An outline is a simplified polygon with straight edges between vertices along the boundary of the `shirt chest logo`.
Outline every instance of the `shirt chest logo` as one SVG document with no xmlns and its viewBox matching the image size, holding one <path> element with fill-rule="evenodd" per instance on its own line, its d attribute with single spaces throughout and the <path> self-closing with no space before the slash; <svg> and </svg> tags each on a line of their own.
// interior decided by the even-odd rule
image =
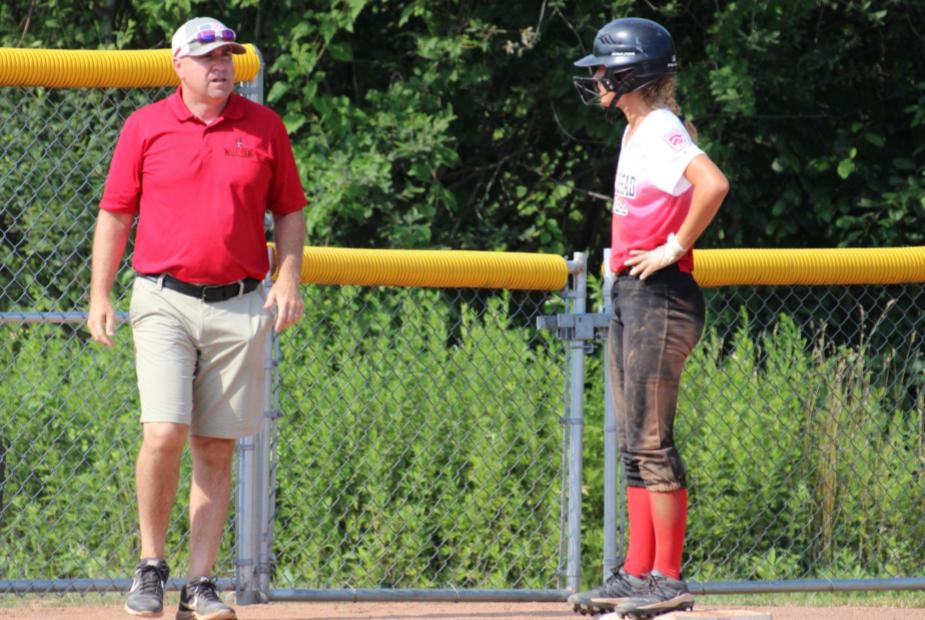
<svg viewBox="0 0 925 620">
<path fill-rule="evenodd" d="M 251 148 L 245 147 L 243 138 L 238 138 L 233 147 L 225 147 L 225 156 L 248 158 L 253 158 L 253 149 Z"/>
</svg>

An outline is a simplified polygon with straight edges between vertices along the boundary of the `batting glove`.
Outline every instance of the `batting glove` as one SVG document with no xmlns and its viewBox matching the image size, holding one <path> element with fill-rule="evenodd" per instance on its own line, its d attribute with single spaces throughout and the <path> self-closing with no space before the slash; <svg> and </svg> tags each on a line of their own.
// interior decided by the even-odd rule
<svg viewBox="0 0 925 620">
<path fill-rule="evenodd" d="M 634 276 L 638 274 L 640 279 L 644 280 L 650 275 L 678 261 L 687 251 L 678 241 L 675 233 L 671 233 L 664 244 L 649 251 L 637 250 L 630 251 L 631 257 L 625 261 L 626 265 L 631 267 L 630 275 Z"/>
</svg>

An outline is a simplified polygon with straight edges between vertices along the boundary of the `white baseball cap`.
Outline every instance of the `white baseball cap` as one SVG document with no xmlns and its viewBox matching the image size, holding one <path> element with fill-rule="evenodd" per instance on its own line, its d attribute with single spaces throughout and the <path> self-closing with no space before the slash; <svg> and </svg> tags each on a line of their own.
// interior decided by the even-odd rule
<svg viewBox="0 0 925 620">
<path fill-rule="evenodd" d="M 206 17 L 198 17 L 188 21 L 177 29 L 172 38 L 172 50 L 174 59 L 186 56 L 200 56 L 205 55 L 220 47 L 229 46 L 233 54 L 242 54 L 247 53 L 245 47 L 235 41 L 235 32 L 216 19 Z"/>
</svg>

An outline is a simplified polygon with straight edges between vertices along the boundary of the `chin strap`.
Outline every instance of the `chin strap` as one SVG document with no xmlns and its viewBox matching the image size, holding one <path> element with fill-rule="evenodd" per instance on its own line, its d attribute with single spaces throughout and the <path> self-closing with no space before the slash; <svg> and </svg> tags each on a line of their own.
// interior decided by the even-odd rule
<svg viewBox="0 0 925 620">
<path fill-rule="evenodd" d="M 615 124 L 617 120 L 621 119 L 621 114 L 616 104 L 619 96 L 615 94 L 610 103 L 604 110 L 604 115 L 607 122 L 611 124 Z"/>
<path fill-rule="evenodd" d="M 618 119 L 622 118 L 622 114 L 618 110 L 617 103 L 620 97 L 627 93 L 637 89 L 626 88 L 626 80 L 621 80 L 615 84 L 615 88 L 607 89 L 614 95 L 609 106 L 605 110 L 605 118 L 610 124 L 614 124 Z"/>
</svg>

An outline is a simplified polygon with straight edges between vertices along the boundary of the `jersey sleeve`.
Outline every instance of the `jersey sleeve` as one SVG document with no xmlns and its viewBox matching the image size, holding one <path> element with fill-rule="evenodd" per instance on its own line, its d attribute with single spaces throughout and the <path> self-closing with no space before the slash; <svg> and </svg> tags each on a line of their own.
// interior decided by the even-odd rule
<svg viewBox="0 0 925 620">
<path fill-rule="evenodd" d="M 275 215 L 284 215 L 304 208 L 307 203 L 295 161 L 290 141 L 284 125 L 279 117 L 274 114 L 273 144 L 274 164 L 274 171 L 268 195 L 268 209 Z"/>
<path fill-rule="evenodd" d="M 126 120 L 114 150 L 99 209 L 117 213 L 134 214 L 138 209 L 141 187 L 142 154 L 143 148 L 137 116 L 133 115 Z"/>
<path fill-rule="evenodd" d="M 690 183 L 684 176 L 684 172 L 692 159 L 703 152 L 693 141 L 684 126 L 674 115 L 669 115 L 667 122 L 659 123 L 654 149 L 658 163 L 652 171 L 652 182 L 658 189 L 675 196 L 681 195 L 690 188 Z"/>
</svg>

